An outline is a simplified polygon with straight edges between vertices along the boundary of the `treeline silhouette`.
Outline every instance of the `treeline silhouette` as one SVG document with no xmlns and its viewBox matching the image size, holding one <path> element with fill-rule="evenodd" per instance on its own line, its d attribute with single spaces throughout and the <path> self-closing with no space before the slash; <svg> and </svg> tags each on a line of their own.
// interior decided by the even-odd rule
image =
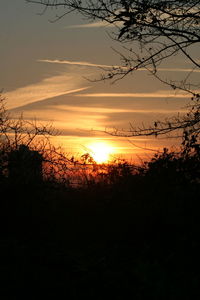
<svg viewBox="0 0 200 300">
<path fill-rule="evenodd" d="M 1 293 L 6 295 L 3 299 L 37 299 L 41 297 L 45 299 L 130 299 L 143 299 L 151 297 L 155 299 L 190 299 L 199 295 L 199 246 L 200 226 L 199 222 L 200 206 L 200 148 L 197 140 L 194 136 L 192 140 L 184 139 L 181 150 L 177 153 L 164 149 L 162 154 L 157 154 L 149 161 L 138 167 L 122 161 L 107 165 L 97 165 L 87 154 L 79 161 L 67 158 L 55 151 L 49 156 L 46 152 L 23 143 L 10 147 L 5 147 L 5 140 L 1 143 L 0 162 L 0 176 L 1 198 L 0 208 L 1 232 L 0 248 L 1 266 Z M 76 171 L 74 178 L 82 177 L 74 186 L 70 181 L 73 166 Z"/>
</svg>

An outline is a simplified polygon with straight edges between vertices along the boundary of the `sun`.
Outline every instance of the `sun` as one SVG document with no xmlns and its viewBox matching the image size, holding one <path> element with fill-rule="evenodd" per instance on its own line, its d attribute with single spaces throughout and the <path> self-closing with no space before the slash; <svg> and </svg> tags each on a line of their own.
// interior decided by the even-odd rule
<svg viewBox="0 0 200 300">
<path fill-rule="evenodd" d="M 110 155 L 114 152 L 113 147 L 108 144 L 109 143 L 103 142 L 95 142 L 90 144 L 89 144 L 87 148 L 88 148 L 90 155 L 92 156 L 96 163 L 100 163 L 99 164 L 108 162 L 110 158 Z"/>
</svg>

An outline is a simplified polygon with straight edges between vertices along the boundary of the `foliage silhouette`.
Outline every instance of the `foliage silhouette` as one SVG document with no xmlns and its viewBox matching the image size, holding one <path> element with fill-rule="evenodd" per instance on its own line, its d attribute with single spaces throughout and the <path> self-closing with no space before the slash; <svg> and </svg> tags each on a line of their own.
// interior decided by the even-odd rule
<svg viewBox="0 0 200 300">
<path fill-rule="evenodd" d="M 198 142 L 192 139 L 183 144 L 181 152 L 177 153 L 164 149 L 162 154 L 158 154 L 143 166 L 137 167 L 122 161 L 107 165 L 90 164 L 90 168 L 94 168 L 92 173 L 88 173 L 88 164 L 83 162 L 74 164 L 75 168 L 82 168 L 87 172 L 86 177 L 82 176 L 82 185 L 75 186 L 63 185 L 62 177 L 53 172 L 55 179 L 47 176 L 38 186 L 31 184 L 20 184 L 16 185 L 10 180 L 0 182 L 2 197 L 0 205 L 0 218 L 1 226 L 0 253 L 3 260 L 1 267 L 1 273 L 2 291 L 16 299 L 26 297 L 29 292 L 29 299 L 36 299 L 39 293 L 43 297 L 52 299 L 66 297 L 73 299 L 81 299 L 85 296 L 89 299 L 101 299 L 109 296 L 118 299 L 133 297 L 137 299 L 143 299 L 152 295 L 157 299 L 186 299 L 197 296 L 199 292 L 199 255 L 200 237 L 199 214 L 200 208 L 199 199 L 200 193 L 199 170 L 200 156 Z M 4 148 L 5 152 L 12 153 L 9 148 Z M 64 163 L 70 159 L 62 157 Z"/>
</svg>

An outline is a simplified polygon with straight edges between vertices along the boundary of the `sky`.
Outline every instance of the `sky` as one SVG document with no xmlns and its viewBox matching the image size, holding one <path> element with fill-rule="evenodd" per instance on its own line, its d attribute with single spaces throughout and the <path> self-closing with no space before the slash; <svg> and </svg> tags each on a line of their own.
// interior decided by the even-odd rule
<svg viewBox="0 0 200 300">
<path fill-rule="evenodd" d="M 111 128 L 124 129 L 129 129 L 131 125 L 137 127 L 148 126 L 153 122 L 185 111 L 185 106 L 189 98 L 179 93 L 173 94 L 168 87 L 159 82 L 144 70 L 138 71 L 127 77 L 114 83 L 110 81 L 96 81 L 102 72 L 101 67 L 107 67 L 120 64 L 119 56 L 112 48 L 120 50 L 121 45 L 110 38 L 109 34 L 113 29 L 99 22 L 91 24 L 76 14 L 70 15 L 56 22 L 50 22 L 55 18 L 56 11 L 47 11 L 44 15 L 40 14 L 42 10 L 40 6 L 29 4 L 24 0 L 0 0 L 0 36 L 1 40 L 0 49 L 1 70 L 0 75 L 0 87 L 6 100 L 6 106 L 16 118 L 21 112 L 26 119 L 36 119 L 40 122 L 51 122 L 60 133 L 54 140 L 55 143 L 61 145 L 67 153 L 85 153 L 93 143 L 102 142 L 109 144 L 112 149 L 112 156 L 134 160 L 150 156 L 154 153 L 143 148 L 158 149 L 177 143 L 176 142 L 158 138 L 136 138 L 114 137 L 103 132 Z M 162 76 L 172 78 L 186 78 L 190 66 L 182 57 L 177 57 L 161 69 Z M 192 76 L 199 76 L 195 72 Z"/>
</svg>

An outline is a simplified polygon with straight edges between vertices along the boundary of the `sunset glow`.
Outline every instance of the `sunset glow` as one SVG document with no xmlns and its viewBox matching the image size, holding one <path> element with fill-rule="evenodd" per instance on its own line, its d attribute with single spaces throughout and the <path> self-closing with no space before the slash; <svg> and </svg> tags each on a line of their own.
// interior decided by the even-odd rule
<svg viewBox="0 0 200 300">
<path fill-rule="evenodd" d="M 145 148 L 161 149 L 180 144 L 175 140 L 150 138 L 145 136 L 142 140 L 133 138 L 132 144 L 123 137 L 125 133 L 133 128 L 139 128 L 152 126 L 156 120 L 164 120 L 187 111 L 188 95 L 181 90 L 177 91 L 164 84 L 149 74 L 145 68 L 139 68 L 134 74 L 134 81 L 131 75 L 121 80 L 99 80 L 115 68 L 121 67 L 124 72 L 129 67 L 121 64 L 117 54 L 119 50 L 115 40 L 105 38 L 107 30 L 111 35 L 114 23 L 110 25 L 97 19 L 92 22 L 84 22 L 79 14 L 69 15 L 58 22 L 47 22 L 48 17 L 51 21 L 58 12 L 46 11 L 45 16 L 39 18 L 40 10 L 39 6 L 25 3 L 31 1 L 13 1 L 1 0 L 2 8 L 0 12 L 2 24 L 2 38 L 8 42 L 1 45 L 1 59 L 2 69 L 7 71 L 0 74 L 1 89 L 6 102 L 6 107 L 16 120 L 22 113 L 25 120 L 35 120 L 41 124 L 51 124 L 59 134 L 55 137 L 51 137 L 52 143 L 59 147 L 63 147 L 67 154 L 74 156 L 89 153 L 97 163 L 106 163 L 113 160 L 112 155 L 129 160 L 139 160 L 151 152 Z M 184 81 L 187 75 L 191 73 L 194 83 L 198 84 L 199 68 L 192 69 L 190 63 L 184 65 L 181 55 L 172 60 L 159 66 L 162 77 L 169 77 L 173 82 L 179 78 Z M 121 137 L 105 136 L 105 127 L 110 132 L 122 133 Z M 16 55 L 10 56 L 10 49 L 14 49 Z M 198 60 L 199 54 L 198 49 L 195 54 Z M 43 2 L 54 2 L 41 0 Z"/>
<path fill-rule="evenodd" d="M 114 148 L 112 146 L 105 142 L 96 142 L 89 144 L 87 148 L 88 148 L 90 154 L 97 163 L 107 163 L 109 161 L 111 154 L 115 153 L 114 152 Z"/>
</svg>

